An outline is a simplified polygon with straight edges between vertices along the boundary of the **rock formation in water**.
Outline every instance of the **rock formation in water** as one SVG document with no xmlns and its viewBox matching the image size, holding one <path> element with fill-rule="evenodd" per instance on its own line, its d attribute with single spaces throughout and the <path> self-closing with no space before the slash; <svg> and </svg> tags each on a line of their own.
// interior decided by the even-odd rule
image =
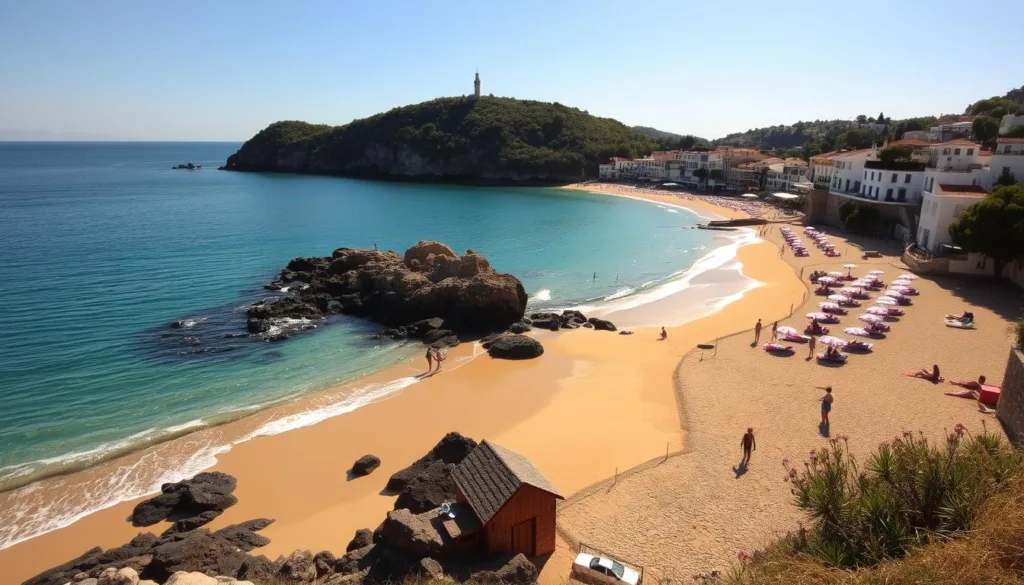
<svg viewBox="0 0 1024 585">
<path fill-rule="evenodd" d="M 450 181 L 494 184 L 575 182 L 587 175 L 596 176 L 597 166 L 613 156 L 633 156 L 649 154 L 656 146 L 656 141 L 612 119 L 595 117 L 584 111 L 559 104 L 485 96 L 479 99 L 443 98 L 399 108 L 339 127 L 292 121 L 275 122 L 249 140 L 220 167 L 224 170 L 285 172 L 431 181 Z"/>
<path fill-rule="evenodd" d="M 299 328 L 315 326 L 314 321 L 334 313 L 364 316 L 389 327 L 381 336 L 397 339 L 411 337 L 436 345 L 458 345 L 460 334 L 485 334 L 504 330 L 524 316 L 527 299 L 522 283 L 512 275 L 496 272 L 484 257 L 470 250 L 461 256 L 440 242 L 420 241 L 401 255 L 391 251 L 339 248 L 329 257 L 294 258 L 267 288 L 287 292 L 286 296 L 261 301 L 248 308 L 247 328 L 250 333 L 263 335 L 273 340 L 286 337 Z"/>
</svg>

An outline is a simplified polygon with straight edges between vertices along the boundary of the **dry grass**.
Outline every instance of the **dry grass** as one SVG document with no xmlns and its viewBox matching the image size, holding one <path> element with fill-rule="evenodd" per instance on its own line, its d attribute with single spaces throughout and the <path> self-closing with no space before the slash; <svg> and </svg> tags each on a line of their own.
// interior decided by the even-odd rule
<svg viewBox="0 0 1024 585">
<path fill-rule="evenodd" d="M 808 584 L 865 585 L 926 584 L 930 585 L 1017 584 L 1024 582 L 1024 480 L 1018 479 L 984 503 L 971 531 L 962 538 L 939 542 L 918 548 L 902 559 L 887 561 L 873 568 L 848 571 L 832 569 L 805 555 L 794 555 L 784 541 L 772 546 L 741 571 L 732 575 L 730 581 L 736 585 L 799 585 Z"/>
</svg>

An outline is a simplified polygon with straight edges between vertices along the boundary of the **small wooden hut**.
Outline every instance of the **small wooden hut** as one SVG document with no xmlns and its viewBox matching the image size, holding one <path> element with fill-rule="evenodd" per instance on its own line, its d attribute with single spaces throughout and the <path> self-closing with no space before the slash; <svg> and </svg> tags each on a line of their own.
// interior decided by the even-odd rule
<svg viewBox="0 0 1024 585">
<path fill-rule="evenodd" d="M 555 550 L 556 532 L 556 501 L 564 498 L 525 457 L 484 440 L 455 468 L 453 475 L 457 489 L 457 502 L 470 507 L 481 524 L 482 546 L 488 554 L 510 552 L 514 554 L 522 553 L 529 557 L 551 554 Z"/>
</svg>

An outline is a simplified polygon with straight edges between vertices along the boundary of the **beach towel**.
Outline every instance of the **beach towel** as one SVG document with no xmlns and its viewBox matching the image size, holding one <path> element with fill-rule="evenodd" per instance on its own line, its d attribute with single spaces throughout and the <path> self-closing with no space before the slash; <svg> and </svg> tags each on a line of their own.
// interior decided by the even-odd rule
<svg viewBox="0 0 1024 585">
<path fill-rule="evenodd" d="M 987 406 L 995 407 L 997 405 L 1000 395 L 1000 388 L 998 387 L 987 385 L 982 385 L 981 389 L 978 394 L 978 401 Z"/>
</svg>

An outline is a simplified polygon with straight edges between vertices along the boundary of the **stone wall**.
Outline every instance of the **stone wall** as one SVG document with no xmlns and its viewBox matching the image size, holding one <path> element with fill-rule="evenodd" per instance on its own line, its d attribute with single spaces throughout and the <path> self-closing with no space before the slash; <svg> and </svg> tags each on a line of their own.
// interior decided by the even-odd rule
<svg viewBox="0 0 1024 585">
<path fill-rule="evenodd" d="M 1000 398 L 997 408 L 997 417 L 1003 425 L 1011 441 L 1021 444 L 1024 431 L 1024 353 L 1011 347 L 1001 390 Z"/>
<path fill-rule="evenodd" d="M 949 260 L 945 258 L 936 258 L 926 259 L 911 253 L 908 247 L 902 256 L 902 261 L 914 272 L 918 274 L 930 274 L 932 275 L 949 273 Z"/>
</svg>

